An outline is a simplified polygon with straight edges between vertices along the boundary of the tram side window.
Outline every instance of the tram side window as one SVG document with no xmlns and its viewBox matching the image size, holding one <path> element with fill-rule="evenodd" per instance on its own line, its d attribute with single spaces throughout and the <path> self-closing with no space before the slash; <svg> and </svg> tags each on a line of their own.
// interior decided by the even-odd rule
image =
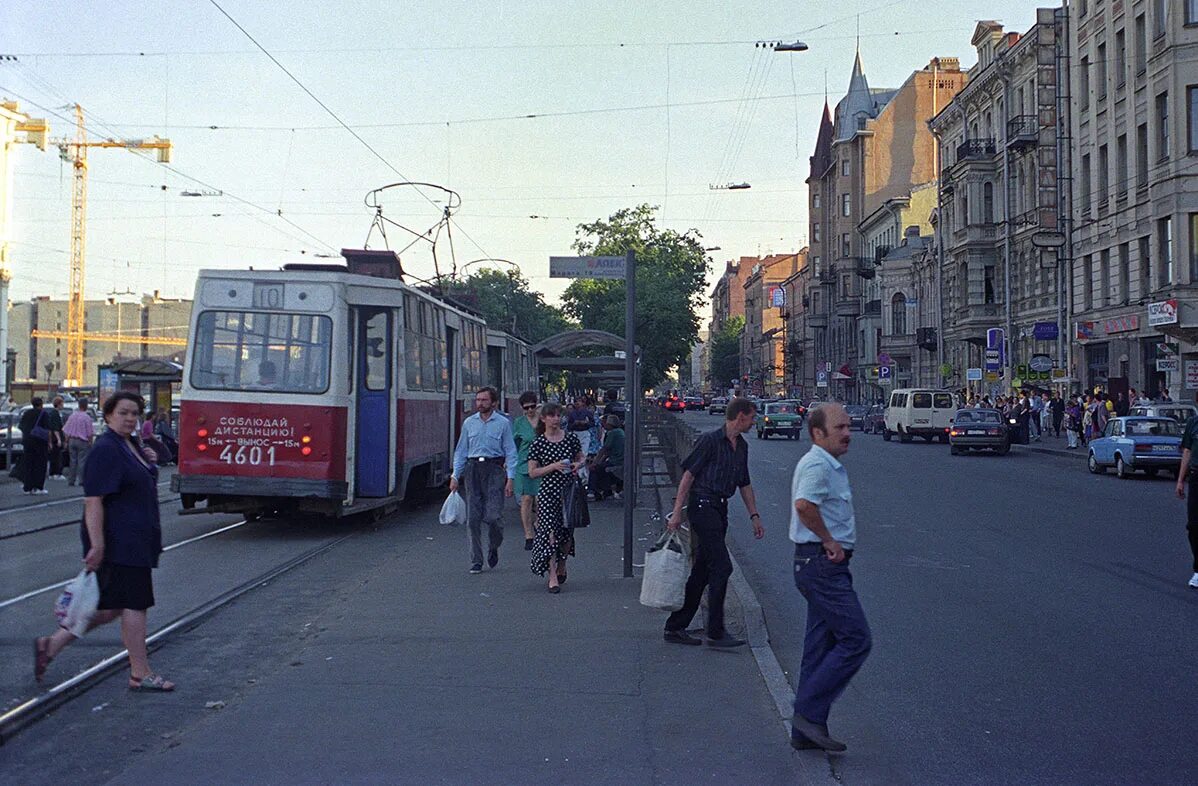
<svg viewBox="0 0 1198 786">
<path fill-rule="evenodd" d="M 331 318 L 319 315 L 218 311 L 206 311 L 199 315 L 191 365 L 191 384 L 197 389 L 264 391 L 287 393 L 323 393 L 328 390 L 331 355 Z"/>
<path fill-rule="evenodd" d="M 408 390 L 421 390 L 421 369 L 419 359 L 419 315 L 417 307 L 417 300 L 411 295 L 404 295 L 404 361 L 406 380 L 406 386 Z"/>
</svg>

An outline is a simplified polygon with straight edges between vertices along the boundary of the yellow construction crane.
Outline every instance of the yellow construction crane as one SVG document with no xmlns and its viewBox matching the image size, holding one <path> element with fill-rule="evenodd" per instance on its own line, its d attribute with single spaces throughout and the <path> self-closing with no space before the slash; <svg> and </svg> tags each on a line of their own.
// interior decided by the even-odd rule
<svg viewBox="0 0 1198 786">
<path fill-rule="evenodd" d="M 67 367 L 64 381 L 65 385 L 80 385 L 83 376 L 84 302 L 87 196 L 87 152 L 89 148 L 117 148 L 133 150 L 156 150 L 158 163 L 170 163 L 172 145 L 169 139 L 162 139 L 156 136 L 139 140 L 121 140 L 111 139 L 88 141 L 81 105 L 75 104 L 76 133 L 73 139 L 60 139 L 52 141 L 59 149 L 63 160 L 71 162 L 74 173 L 72 201 L 71 244 L 67 337 Z M 159 343 L 159 338 L 139 343 Z M 43 332 L 42 337 L 52 337 Z"/>
<path fill-rule="evenodd" d="M 82 342 L 92 342 L 126 344 L 143 344 L 148 345 L 185 347 L 188 343 L 188 339 L 156 336 L 145 336 L 138 334 L 128 334 L 85 332 L 78 338 Z M 40 330 L 33 330 L 29 335 L 34 338 L 55 339 L 68 339 L 68 347 L 73 334 L 68 331 Z"/>
</svg>

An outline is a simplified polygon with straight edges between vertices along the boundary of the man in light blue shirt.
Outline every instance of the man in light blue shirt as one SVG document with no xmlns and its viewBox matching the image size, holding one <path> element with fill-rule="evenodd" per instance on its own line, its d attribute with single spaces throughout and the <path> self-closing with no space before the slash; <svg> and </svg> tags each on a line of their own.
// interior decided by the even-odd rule
<svg viewBox="0 0 1198 786">
<path fill-rule="evenodd" d="M 871 648 L 871 632 L 852 584 L 849 565 L 856 543 L 855 519 L 847 471 L 839 459 L 848 449 L 850 441 L 850 418 L 839 404 L 822 404 L 810 412 L 808 424 L 813 446 L 797 464 L 792 481 L 793 508 L 789 535 L 795 544 L 794 575 L 796 586 L 807 602 L 806 636 L 792 719 L 791 745 L 797 749 L 818 748 L 831 752 L 843 752 L 847 746 L 828 735 L 827 720 L 830 709 L 864 661 Z"/>
<path fill-rule="evenodd" d="M 482 522 L 487 522 L 489 548 L 487 560 L 489 566 L 494 569 L 498 562 L 498 551 L 503 539 L 502 509 L 504 496 L 511 497 L 518 463 L 518 455 L 509 420 L 495 409 L 499 396 L 495 388 L 485 387 L 478 390 L 475 399 L 476 412 L 464 421 L 461 434 L 454 452 L 453 471 L 449 484 L 451 492 L 457 490 L 460 482 L 465 484 L 471 552 L 471 574 L 481 573 L 483 560 L 481 537 Z"/>
</svg>

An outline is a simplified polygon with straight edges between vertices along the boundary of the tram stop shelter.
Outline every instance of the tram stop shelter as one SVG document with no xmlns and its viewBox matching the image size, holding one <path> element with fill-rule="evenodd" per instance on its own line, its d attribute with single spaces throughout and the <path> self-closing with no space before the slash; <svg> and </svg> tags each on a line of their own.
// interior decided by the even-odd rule
<svg viewBox="0 0 1198 786">
<path fill-rule="evenodd" d="M 118 390 L 137 393 L 145 399 L 147 411 L 160 411 L 171 412 L 173 394 L 181 387 L 183 366 L 172 360 L 149 358 L 139 358 L 100 368 L 99 405 L 110 395 Z"/>
</svg>

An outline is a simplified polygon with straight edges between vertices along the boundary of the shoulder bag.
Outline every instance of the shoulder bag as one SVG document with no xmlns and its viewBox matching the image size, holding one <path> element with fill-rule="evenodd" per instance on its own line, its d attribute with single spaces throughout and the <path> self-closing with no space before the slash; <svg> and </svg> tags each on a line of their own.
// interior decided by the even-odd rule
<svg viewBox="0 0 1198 786">
<path fill-rule="evenodd" d="M 32 429 L 31 430 L 30 435 L 35 438 L 44 441 L 49 441 L 50 433 L 48 429 L 41 425 L 43 417 L 46 415 L 45 410 L 42 410 L 39 414 Z"/>
</svg>

